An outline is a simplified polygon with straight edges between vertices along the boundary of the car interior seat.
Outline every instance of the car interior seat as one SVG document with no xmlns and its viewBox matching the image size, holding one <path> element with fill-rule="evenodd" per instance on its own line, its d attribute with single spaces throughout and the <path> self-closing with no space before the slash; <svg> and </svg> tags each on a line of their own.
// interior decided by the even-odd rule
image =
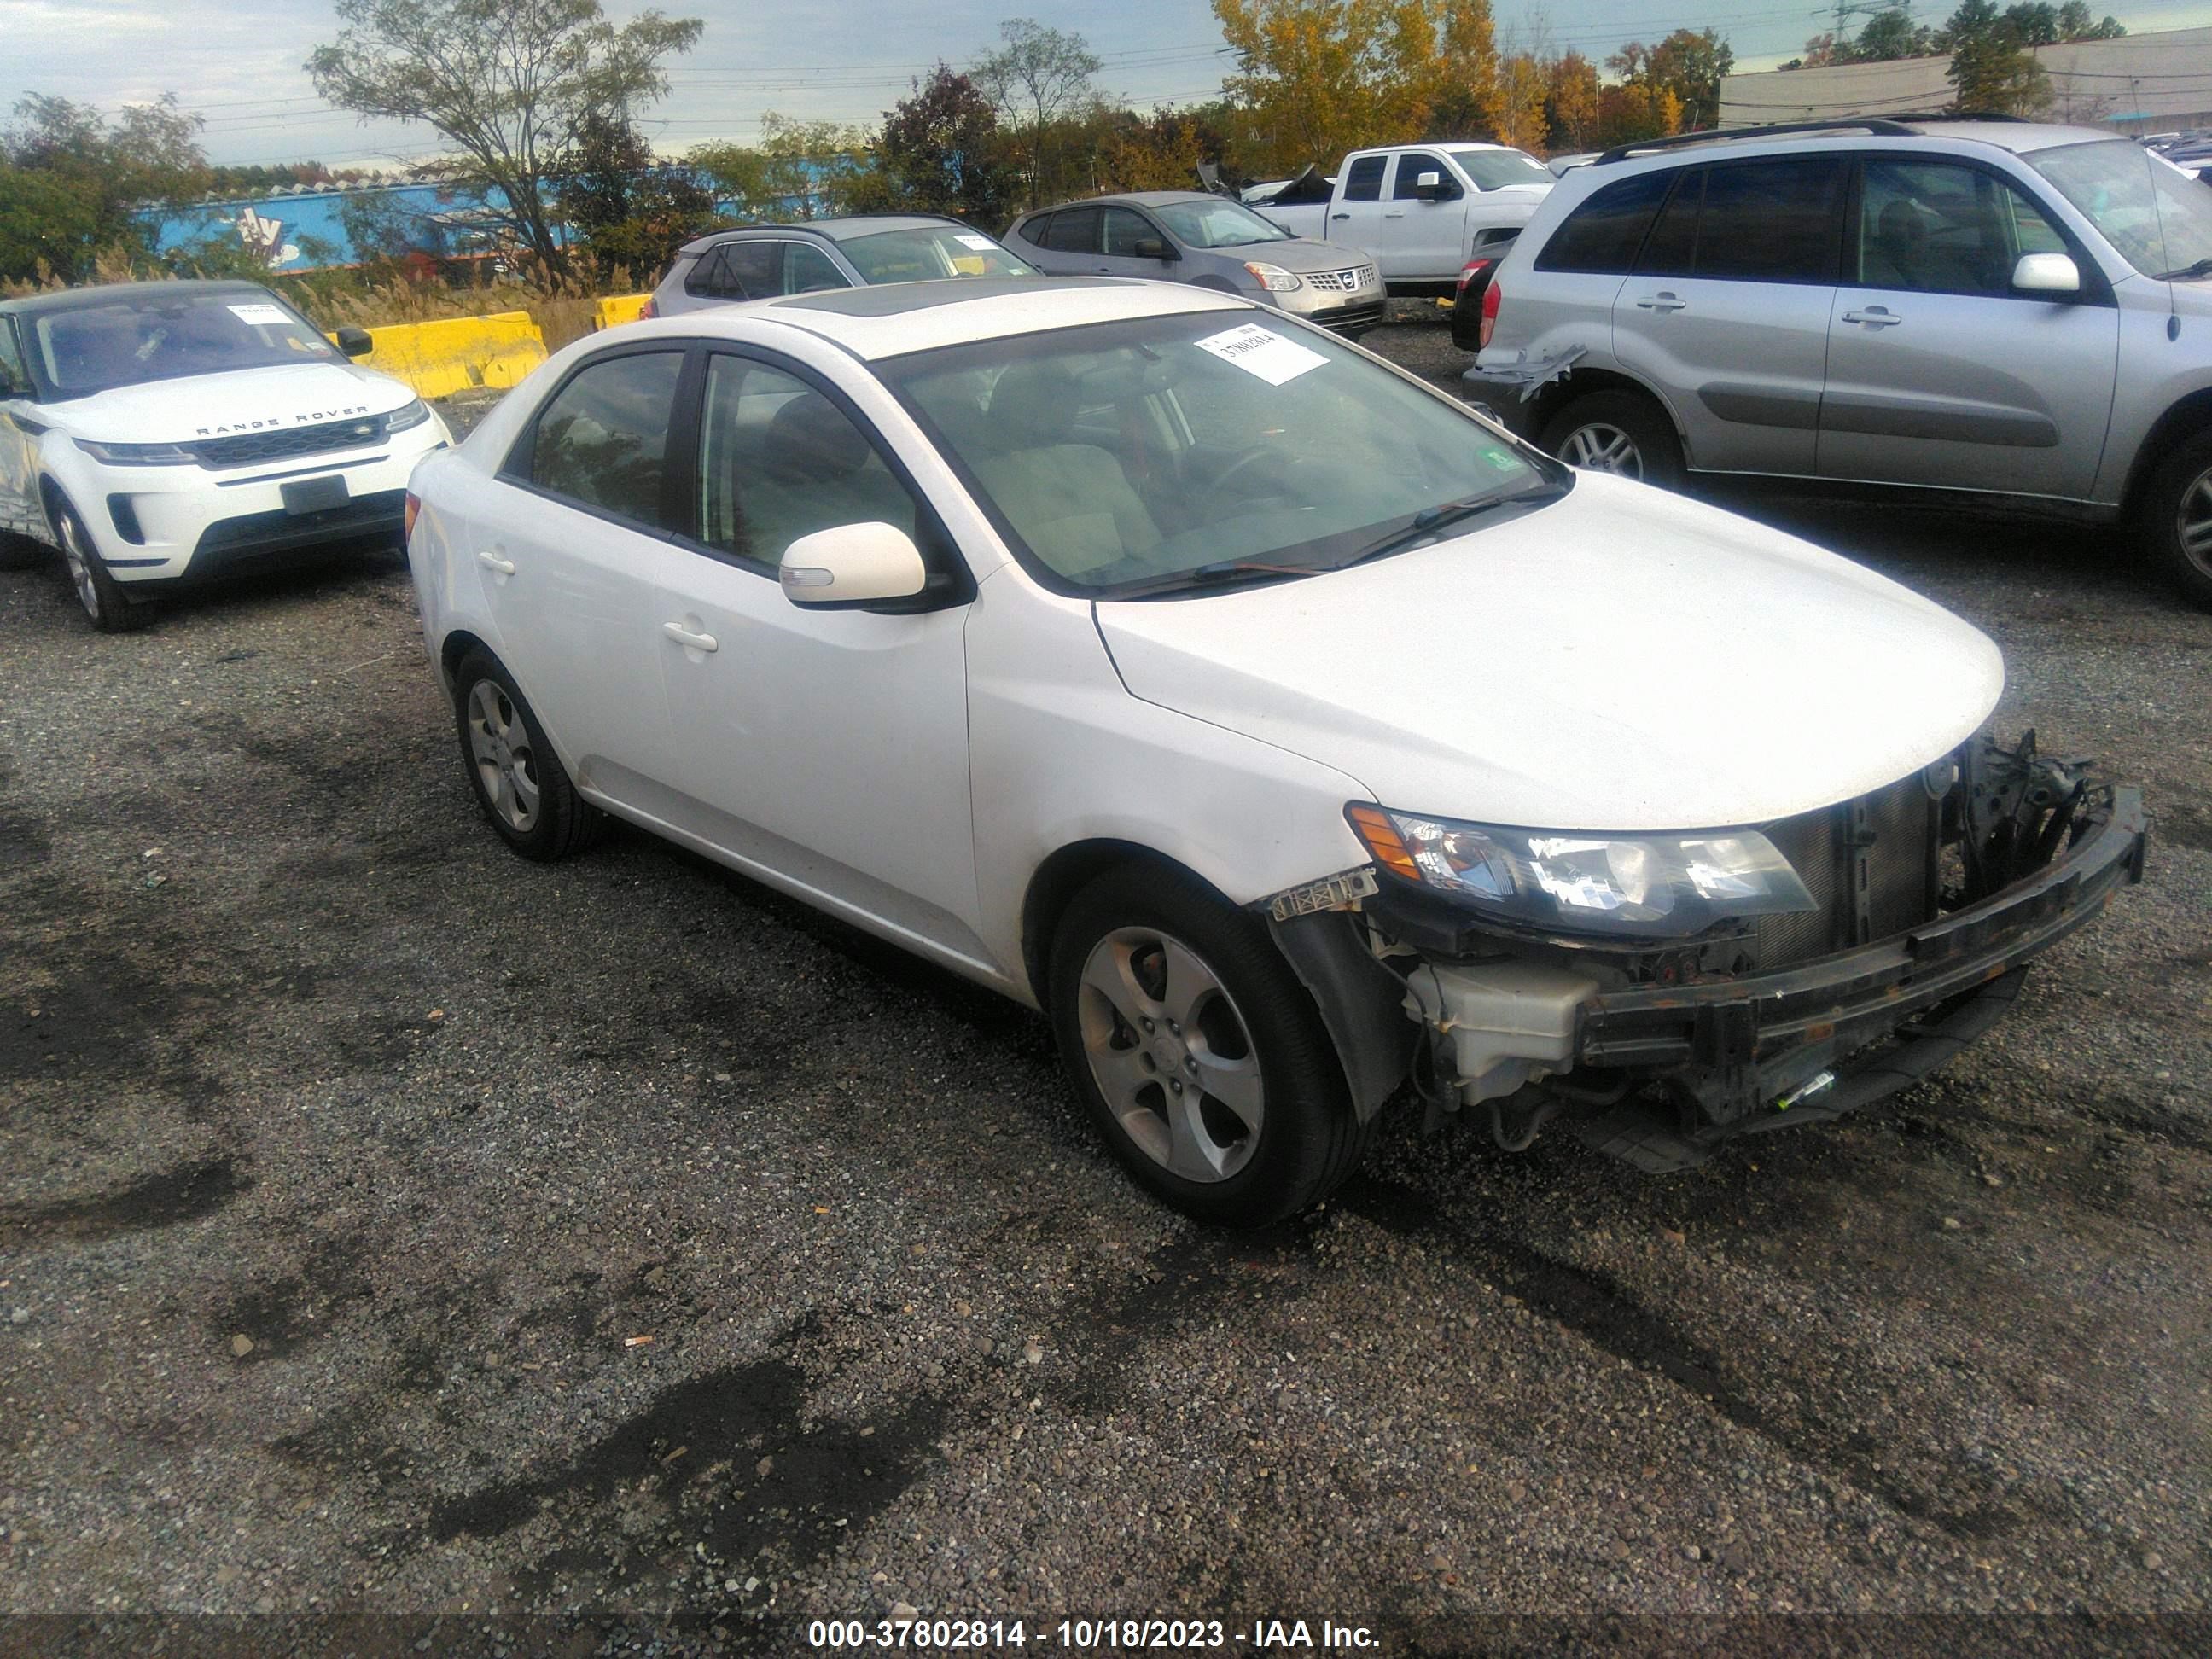
<svg viewBox="0 0 2212 1659">
<path fill-rule="evenodd" d="M 785 403 L 769 422 L 761 446 L 760 465 L 740 486 L 743 520 L 750 528 L 747 555 L 771 562 L 778 561 L 791 541 L 821 530 L 848 524 L 883 522 L 915 535 L 915 514 L 913 499 L 858 428 L 828 398 L 811 389 Z"/>
<path fill-rule="evenodd" d="M 985 424 L 986 447 L 973 465 L 981 482 L 1025 542 L 1054 569 L 1073 577 L 1140 556 L 1163 540 L 1158 526 L 1115 455 L 1097 445 L 1073 441 L 1081 401 L 1080 383 L 1066 368 L 1051 362 L 1017 362 L 1006 369 L 992 389 Z"/>
</svg>

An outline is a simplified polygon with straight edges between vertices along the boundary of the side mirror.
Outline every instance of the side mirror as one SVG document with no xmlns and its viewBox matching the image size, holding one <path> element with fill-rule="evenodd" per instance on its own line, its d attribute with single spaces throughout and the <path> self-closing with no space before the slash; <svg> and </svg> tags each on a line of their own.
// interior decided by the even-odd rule
<svg viewBox="0 0 2212 1659">
<path fill-rule="evenodd" d="M 343 326 L 336 331 L 334 338 L 339 350 L 349 359 L 359 359 L 370 356 L 374 343 L 368 331 L 357 326 Z"/>
<path fill-rule="evenodd" d="M 924 592 L 929 576 L 920 551 L 908 534 L 884 522 L 865 522 L 832 527 L 799 538 L 788 545 L 781 561 L 780 583 L 787 599 L 805 608 L 836 608 L 912 599 Z"/>
<path fill-rule="evenodd" d="M 1137 240 L 1133 246 L 1133 254 L 1137 257 L 1170 261 L 1179 258 L 1179 253 L 1162 240 L 1156 238 L 1144 238 Z"/>
<path fill-rule="evenodd" d="M 2055 295 L 2077 295 L 2081 289 L 2081 275 L 2074 259 L 2069 254 L 2051 252 L 2022 254 L 2014 269 L 2011 285 L 2015 292 Z"/>
<path fill-rule="evenodd" d="M 1431 170 L 1418 173 L 1415 183 L 1416 191 L 1422 198 L 1433 201 L 1438 198 L 1443 191 L 1443 179 L 1440 172 Z"/>
</svg>

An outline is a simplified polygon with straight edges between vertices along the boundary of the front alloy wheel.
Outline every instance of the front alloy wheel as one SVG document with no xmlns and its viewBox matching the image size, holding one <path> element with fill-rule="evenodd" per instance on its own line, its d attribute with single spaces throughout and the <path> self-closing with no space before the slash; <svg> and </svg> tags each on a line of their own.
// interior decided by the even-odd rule
<svg viewBox="0 0 2212 1659">
<path fill-rule="evenodd" d="M 1266 1092 L 1249 1027 L 1214 970 L 1188 945 L 1158 929 L 1125 927 L 1098 940 L 1083 969 L 1079 1015 L 1090 1073 L 1109 1109 L 1133 1144 L 1155 1163 L 1186 1181 L 1212 1183 L 1233 1176 L 1248 1164 L 1264 1126 Z"/>
<path fill-rule="evenodd" d="M 143 625 L 150 614 L 146 607 L 125 597 L 73 508 L 58 503 L 51 515 L 74 592 L 88 620 L 101 632 L 118 633 L 131 631 Z"/>
<path fill-rule="evenodd" d="M 1052 936 L 1047 1002 L 1059 1047 L 1072 1080 L 1117 1158 L 1139 1183 L 1175 1207 L 1201 1220 L 1248 1227 L 1277 1221 L 1326 1198 L 1357 1166 L 1369 1130 L 1354 1109 L 1342 1064 L 1313 1000 L 1260 917 L 1234 906 L 1186 871 L 1146 860 L 1110 868 L 1074 895 Z"/>
</svg>

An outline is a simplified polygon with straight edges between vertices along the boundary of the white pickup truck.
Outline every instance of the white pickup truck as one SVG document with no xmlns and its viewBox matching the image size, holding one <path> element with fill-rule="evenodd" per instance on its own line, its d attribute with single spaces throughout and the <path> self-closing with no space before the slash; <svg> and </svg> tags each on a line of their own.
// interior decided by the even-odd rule
<svg viewBox="0 0 2212 1659">
<path fill-rule="evenodd" d="M 1450 295 L 1466 261 L 1481 249 L 1512 240 L 1556 181 L 1541 162 L 1519 149 L 1490 143 L 1453 143 L 1358 150 L 1345 158 L 1332 183 L 1309 170 L 1256 209 L 1294 235 L 1347 246 L 1373 256 L 1391 295 Z"/>
</svg>

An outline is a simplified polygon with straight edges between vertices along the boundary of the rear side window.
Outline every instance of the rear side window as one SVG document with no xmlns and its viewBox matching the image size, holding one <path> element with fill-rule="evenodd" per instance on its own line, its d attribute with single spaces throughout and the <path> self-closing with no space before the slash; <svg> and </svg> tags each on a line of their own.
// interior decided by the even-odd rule
<svg viewBox="0 0 2212 1659">
<path fill-rule="evenodd" d="M 726 244 L 723 258 L 730 283 L 727 297 L 747 300 L 778 296 L 783 293 L 782 270 L 786 244 L 773 240 Z"/>
<path fill-rule="evenodd" d="M 1803 157 L 1714 166 L 1708 168 L 1702 210 L 1698 224 L 1695 275 L 1701 278 L 1831 283 L 1836 281 L 1844 167 L 1838 158 Z"/>
<path fill-rule="evenodd" d="M 1095 208 L 1060 212 L 1053 219 L 1043 246 L 1055 252 L 1090 253 L 1097 252 L 1099 213 Z"/>
<path fill-rule="evenodd" d="M 1383 175 L 1388 158 L 1382 155 L 1369 155 L 1358 158 L 1352 164 L 1344 180 L 1343 199 L 1348 201 L 1375 201 L 1380 199 Z"/>
<path fill-rule="evenodd" d="M 710 298 L 729 297 L 726 286 L 728 280 L 723 264 L 724 249 L 716 246 L 708 249 L 695 262 L 684 283 L 685 292 L 696 297 Z"/>
<path fill-rule="evenodd" d="M 1674 174 L 1659 171 L 1623 179 L 1602 187 L 1571 214 L 1539 254 L 1534 263 L 1536 270 L 1625 275 L 1630 270 Z"/>
<path fill-rule="evenodd" d="M 1689 276 L 1694 273 L 1700 219 L 1707 170 L 1700 167 L 1684 173 L 1654 224 L 1635 269 L 1644 274 Z"/>
<path fill-rule="evenodd" d="M 574 374 L 539 412 L 535 424 L 526 477 L 534 486 L 572 501 L 653 528 L 665 528 L 662 489 L 668 431 L 684 355 L 679 350 L 625 354 L 591 363 Z"/>
<path fill-rule="evenodd" d="M 1036 246 L 1048 246 L 1048 235 L 1054 216 L 1048 214 L 1036 216 L 1024 221 L 1018 228 L 1017 234 L 1024 240 Z"/>
</svg>

